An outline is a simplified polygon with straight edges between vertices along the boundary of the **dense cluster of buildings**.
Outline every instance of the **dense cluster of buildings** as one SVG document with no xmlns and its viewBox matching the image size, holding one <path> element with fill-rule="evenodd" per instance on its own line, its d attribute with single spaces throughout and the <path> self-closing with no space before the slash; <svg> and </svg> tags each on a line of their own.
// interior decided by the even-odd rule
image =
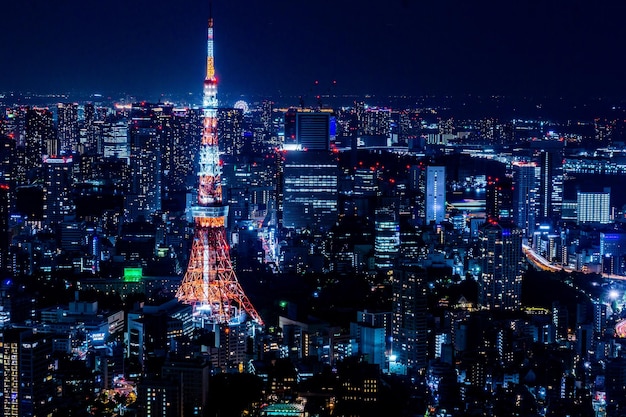
<svg viewBox="0 0 626 417">
<path fill-rule="evenodd" d="M 0 399 L 5 416 L 106 415 L 171 416 L 215 415 L 308 416 L 320 415 L 555 416 L 618 416 L 626 413 L 626 324 L 621 280 L 626 276 L 626 202 L 620 192 L 624 141 L 620 121 L 600 119 L 576 122 L 451 118 L 449 109 L 421 104 L 404 109 L 370 106 L 358 99 L 345 107 L 280 107 L 271 101 L 218 108 L 212 54 L 212 20 L 202 109 L 166 103 L 90 101 L 37 106 L 0 101 Z"/>
<path fill-rule="evenodd" d="M 396 375 L 411 389 L 407 404 L 434 414 L 455 415 L 477 409 L 500 416 L 513 405 L 545 416 L 582 406 L 596 413 L 620 408 L 624 385 L 621 342 L 613 326 L 620 321 L 621 300 L 604 295 L 571 302 L 557 298 L 545 308 L 523 304 L 522 281 L 526 268 L 603 273 L 609 286 L 620 289 L 618 278 L 625 273 L 622 201 L 606 183 L 578 181 L 579 171 L 571 168 L 598 138 L 566 135 L 524 136 L 516 123 L 510 135 L 486 135 L 480 126 L 438 119 L 436 110 L 411 109 L 399 111 L 357 105 L 336 109 L 277 108 L 267 101 L 251 108 L 219 108 L 218 117 L 224 202 L 229 206 L 227 226 L 234 266 L 241 273 L 318 279 L 309 299 L 322 298 L 342 281 L 360 277 L 372 293 L 351 311 L 349 320 L 315 317 L 309 300 L 267 301 L 267 295 L 258 295 L 260 313 L 277 319 L 252 335 L 246 323 L 198 333 L 193 308 L 174 299 L 190 255 L 198 142 L 202 110 L 165 104 L 137 103 L 119 105 L 62 103 L 51 107 L 5 106 L 0 152 L 2 252 L 3 394 L 6 415 L 41 415 L 27 410 L 63 410 L 71 393 L 93 393 L 92 409 L 128 406 L 140 415 L 194 415 L 207 407 L 210 374 L 250 372 L 262 380 L 265 401 L 293 404 L 298 415 L 356 408 L 369 401 L 383 405 L 385 378 Z M 53 281 L 75 297 L 62 304 L 31 293 L 36 285 L 51 286 Z M 455 299 L 435 296 L 462 282 L 476 282 L 476 291 Z M 109 298 L 131 299 L 139 294 L 146 296 L 130 307 L 107 305 Z M 128 389 L 133 405 L 114 402 L 113 396 Z M 37 355 L 39 362 L 11 362 L 13 349 L 17 359 Z M 32 370 L 11 378 L 10 365 Z M 606 150 L 620 144 L 604 140 Z M 79 298 L 96 296 L 100 303 Z M 602 286 L 600 275 L 590 275 Z"/>
</svg>

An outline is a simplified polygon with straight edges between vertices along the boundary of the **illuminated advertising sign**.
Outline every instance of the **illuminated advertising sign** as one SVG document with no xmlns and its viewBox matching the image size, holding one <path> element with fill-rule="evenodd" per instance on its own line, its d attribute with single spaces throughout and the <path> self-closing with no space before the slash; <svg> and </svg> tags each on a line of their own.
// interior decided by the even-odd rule
<svg viewBox="0 0 626 417">
<path fill-rule="evenodd" d="M 142 277 L 142 268 L 136 268 L 126 267 L 128 268 L 124 268 L 124 281 L 127 282 L 140 282 Z"/>
</svg>

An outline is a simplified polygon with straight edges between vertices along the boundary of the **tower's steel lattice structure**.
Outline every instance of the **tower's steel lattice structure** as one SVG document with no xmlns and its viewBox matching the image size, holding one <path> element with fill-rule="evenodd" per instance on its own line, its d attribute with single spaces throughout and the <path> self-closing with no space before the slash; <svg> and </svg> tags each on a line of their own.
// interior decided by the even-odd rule
<svg viewBox="0 0 626 417">
<path fill-rule="evenodd" d="M 199 184 L 197 205 L 192 208 L 195 230 L 188 267 L 185 275 L 176 294 L 177 300 L 194 306 L 194 312 L 203 318 L 206 322 L 214 324 L 240 323 L 246 314 L 259 325 L 263 324 L 262 319 L 245 294 L 232 267 L 225 229 L 225 221 L 229 208 L 222 202 L 221 167 L 219 156 L 217 129 L 217 80 L 215 73 L 213 47 L 213 20 L 210 16 L 208 25 L 206 76 L 203 91 L 203 122 L 202 137 L 199 152 Z"/>
</svg>

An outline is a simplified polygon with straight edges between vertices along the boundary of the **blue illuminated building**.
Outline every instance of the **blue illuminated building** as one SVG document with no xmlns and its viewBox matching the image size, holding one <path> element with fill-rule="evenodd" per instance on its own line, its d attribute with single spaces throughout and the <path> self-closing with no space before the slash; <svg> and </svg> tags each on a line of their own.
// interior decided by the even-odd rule
<svg viewBox="0 0 626 417">
<path fill-rule="evenodd" d="M 626 254 L 626 233 L 622 232 L 604 232 L 600 234 L 600 253 L 603 264 L 603 272 L 623 275 L 626 271 L 626 265 L 624 265 L 624 257 Z"/>
<path fill-rule="evenodd" d="M 426 224 L 433 222 L 437 224 L 441 223 L 444 220 L 446 211 L 446 170 L 444 166 L 428 166 L 426 172 Z"/>
</svg>

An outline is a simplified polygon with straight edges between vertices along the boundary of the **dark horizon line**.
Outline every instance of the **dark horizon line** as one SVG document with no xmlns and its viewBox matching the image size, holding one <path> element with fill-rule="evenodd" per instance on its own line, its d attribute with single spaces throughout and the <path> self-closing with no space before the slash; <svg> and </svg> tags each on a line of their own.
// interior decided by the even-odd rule
<svg viewBox="0 0 626 417">
<path fill-rule="evenodd" d="M 391 93 L 368 93 L 352 92 L 350 93 L 332 94 L 324 93 L 318 95 L 322 98 L 375 98 L 410 99 L 439 98 L 450 99 L 467 98 L 490 99 L 515 99 L 532 100 L 537 99 L 575 101 L 586 100 L 594 101 L 608 100 L 626 101 L 626 95 L 606 94 L 571 94 L 533 93 L 524 94 L 518 93 L 493 93 L 487 92 L 483 93 L 469 92 L 427 92 L 419 94 Z M 18 98 L 25 96 L 32 96 L 36 98 L 44 98 L 58 96 L 97 96 L 109 100 L 115 100 L 114 96 L 149 97 L 163 97 L 176 96 L 180 98 L 184 96 L 202 98 L 202 92 L 200 87 L 197 92 L 185 91 L 150 92 L 137 90 L 133 91 L 78 90 L 71 90 L 45 91 L 37 89 L 8 89 L 0 90 L 1 99 L 5 100 L 11 96 Z M 277 93 L 271 94 L 256 92 L 245 93 L 233 92 L 220 92 L 218 96 L 233 98 L 237 97 L 241 98 L 250 97 L 280 98 L 281 97 L 298 99 L 302 98 L 312 101 L 317 100 L 318 94 Z"/>
</svg>

